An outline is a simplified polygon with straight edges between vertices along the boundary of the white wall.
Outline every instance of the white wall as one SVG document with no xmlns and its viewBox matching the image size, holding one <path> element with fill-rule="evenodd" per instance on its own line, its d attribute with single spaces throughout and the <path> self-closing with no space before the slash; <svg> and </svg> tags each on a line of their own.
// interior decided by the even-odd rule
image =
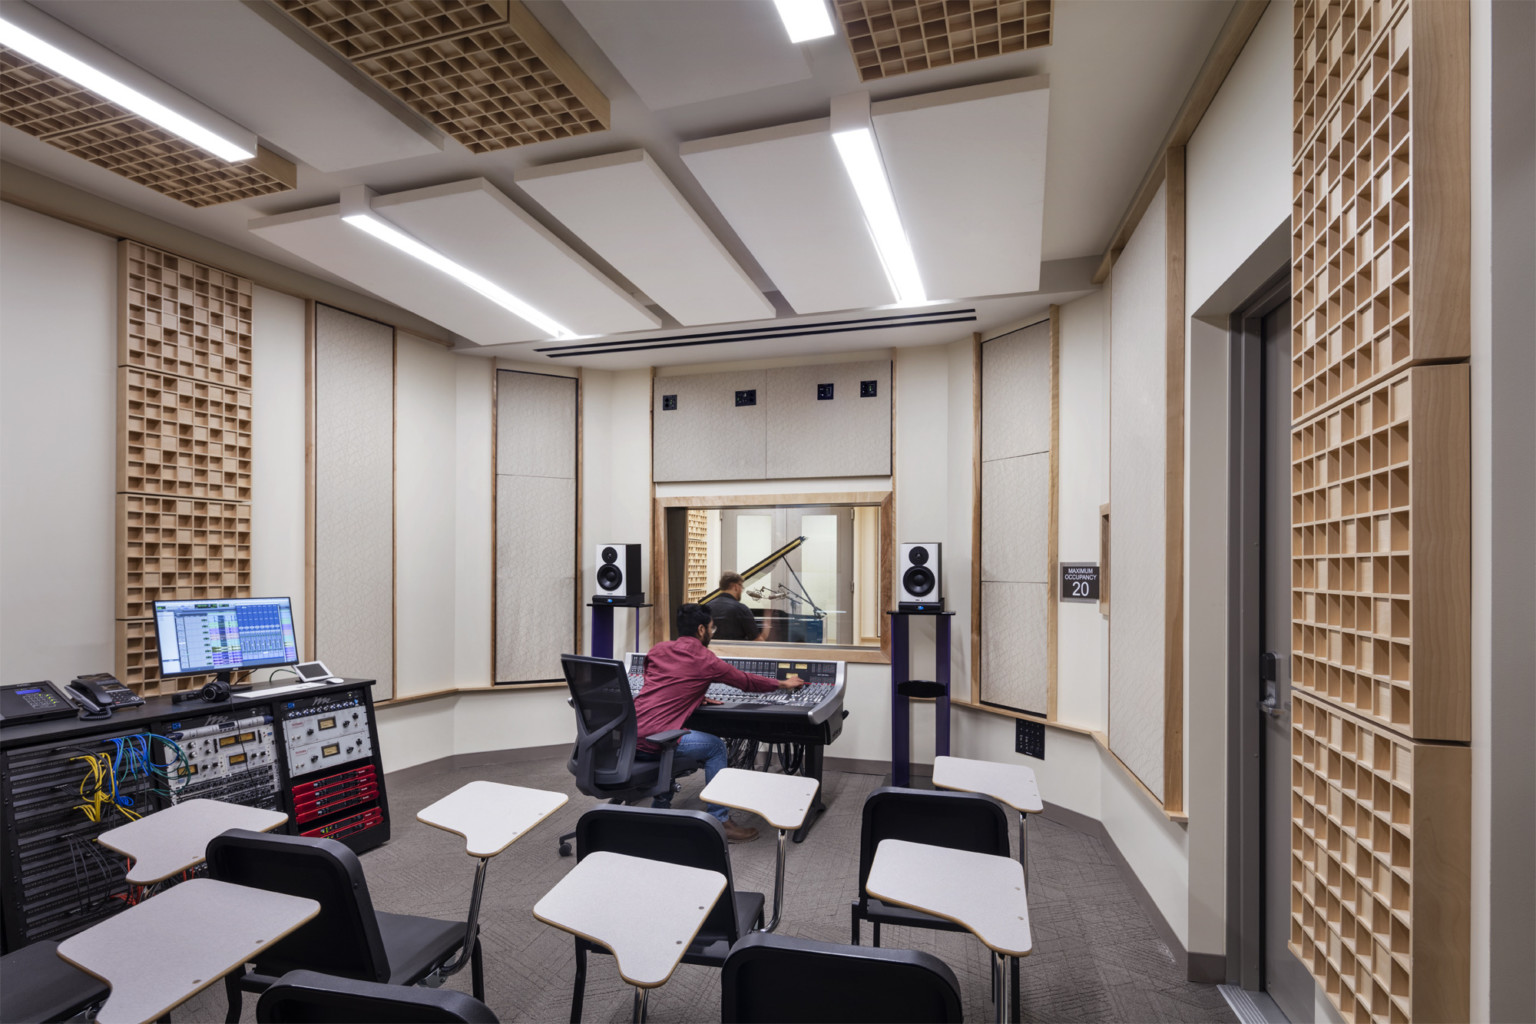
<svg viewBox="0 0 1536 1024">
<path fill-rule="evenodd" d="M 493 498 L 492 424 L 494 364 L 488 359 L 455 357 L 455 396 L 453 560 L 453 683 L 457 686 L 490 686 L 491 679 L 493 565 L 488 553 L 492 550 Z"/>
<path fill-rule="evenodd" d="M 252 596 L 290 596 L 300 652 L 307 657 L 315 656 L 306 632 L 308 622 L 305 577 L 305 518 L 306 438 L 304 405 L 306 302 L 296 297 L 256 285 L 253 291 L 253 323 L 261 326 L 253 336 L 252 377 Z"/>
</svg>

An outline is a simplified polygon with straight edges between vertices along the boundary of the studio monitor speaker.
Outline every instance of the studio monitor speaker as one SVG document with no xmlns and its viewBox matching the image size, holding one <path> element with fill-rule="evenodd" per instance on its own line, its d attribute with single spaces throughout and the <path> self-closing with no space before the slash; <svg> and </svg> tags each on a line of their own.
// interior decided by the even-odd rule
<svg viewBox="0 0 1536 1024">
<path fill-rule="evenodd" d="M 641 576 L 641 544 L 613 544 L 598 544 L 596 552 L 596 588 L 593 599 L 595 603 L 640 605 L 644 603 L 643 582 Z"/>
<path fill-rule="evenodd" d="M 900 545 L 900 559 L 898 565 L 898 610 L 908 612 L 943 612 L 943 601 L 940 592 L 941 570 L 940 543 L 904 543 Z"/>
</svg>

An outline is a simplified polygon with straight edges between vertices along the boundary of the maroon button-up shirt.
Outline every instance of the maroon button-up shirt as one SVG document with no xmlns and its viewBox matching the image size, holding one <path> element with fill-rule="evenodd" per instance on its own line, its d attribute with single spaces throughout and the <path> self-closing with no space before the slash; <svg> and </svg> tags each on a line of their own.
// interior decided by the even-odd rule
<svg viewBox="0 0 1536 1024">
<path fill-rule="evenodd" d="M 637 715 L 638 749 L 651 753 L 660 748 L 642 738 L 683 727 L 686 720 L 702 703 L 709 685 L 718 681 L 748 692 L 769 692 L 779 688 L 776 680 L 746 673 L 733 667 L 708 650 L 696 636 L 657 643 L 647 653 L 644 686 L 634 700 Z"/>
</svg>

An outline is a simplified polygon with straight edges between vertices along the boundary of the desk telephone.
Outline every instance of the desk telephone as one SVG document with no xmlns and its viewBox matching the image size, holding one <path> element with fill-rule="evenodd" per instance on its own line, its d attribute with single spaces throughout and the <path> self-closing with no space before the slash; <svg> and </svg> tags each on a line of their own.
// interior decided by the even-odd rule
<svg viewBox="0 0 1536 1024">
<path fill-rule="evenodd" d="M 144 700 L 107 672 L 77 677 L 69 683 L 70 695 L 91 717 L 107 717 L 115 708 L 143 705 Z"/>
</svg>

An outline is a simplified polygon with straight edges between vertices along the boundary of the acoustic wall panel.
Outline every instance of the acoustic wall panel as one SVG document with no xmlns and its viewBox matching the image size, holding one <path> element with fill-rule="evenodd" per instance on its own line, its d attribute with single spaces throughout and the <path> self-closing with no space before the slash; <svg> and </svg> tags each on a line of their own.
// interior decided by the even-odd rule
<svg viewBox="0 0 1536 1024">
<path fill-rule="evenodd" d="M 1055 527 L 1053 511 L 1053 440 L 1056 412 L 1053 399 L 1057 357 L 1051 320 L 1044 321 L 981 344 L 980 600 L 979 699 L 986 703 L 1046 716 L 1052 713 L 1051 685 L 1054 618 L 1050 590 L 1055 558 Z"/>
<path fill-rule="evenodd" d="M 653 381 L 653 479 L 657 482 L 763 479 L 766 475 L 765 400 L 766 374 L 760 369 L 698 375 L 658 377 Z M 737 405 L 737 393 L 753 391 L 752 405 Z"/>
<path fill-rule="evenodd" d="M 891 362 L 879 361 L 791 367 L 765 370 L 765 394 L 766 466 L 767 478 L 882 476 L 892 473 Z M 861 383 L 874 381 L 875 395 L 861 397 Z M 831 385 L 831 398 L 821 399 L 823 385 Z"/>
<path fill-rule="evenodd" d="M 1165 605 L 1167 465 L 1170 454 L 1166 449 L 1167 391 L 1166 184 L 1157 193 L 1115 265 L 1111 279 L 1110 486 L 1114 516 L 1109 557 L 1114 588 L 1110 634 L 1109 747 L 1159 800 L 1164 799 L 1164 736 L 1165 722 L 1164 663 L 1167 609 Z"/>
<path fill-rule="evenodd" d="M 317 304 L 315 328 L 315 483 L 314 654 L 339 675 L 377 679 L 373 694 L 376 701 L 394 695 L 393 575 L 394 407 L 394 331 L 390 326 Z"/>
<path fill-rule="evenodd" d="M 559 656 L 576 648 L 577 547 L 576 437 L 578 382 L 573 378 L 498 369 L 496 376 L 496 535 L 494 680 L 501 683 L 557 680 L 562 678 Z"/>
</svg>

